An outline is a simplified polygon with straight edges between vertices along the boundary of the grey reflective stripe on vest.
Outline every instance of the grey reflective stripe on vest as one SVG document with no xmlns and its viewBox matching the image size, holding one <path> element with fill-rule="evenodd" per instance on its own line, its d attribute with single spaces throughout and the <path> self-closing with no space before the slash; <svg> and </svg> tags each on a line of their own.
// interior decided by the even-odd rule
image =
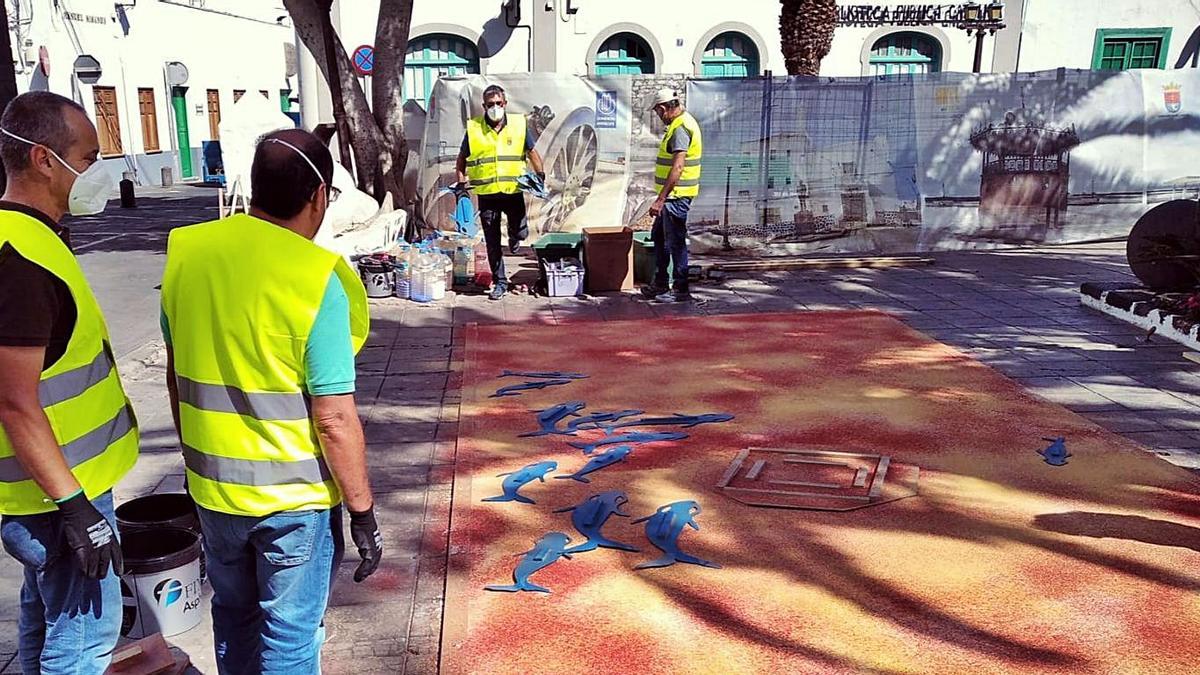
<svg viewBox="0 0 1200 675">
<path fill-rule="evenodd" d="M 682 187 L 695 186 L 700 184 L 700 179 L 689 179 L 685 180 L 681 179 L 677 181 L 675 188 L 676 187 Z M 658 185 L 666 185 L 667 177 L 656 177 L 654 182 Z"/>
<path fill-rule="evenodd" d="M 113 370 L 114 366 L 106 349 L 102 349 L 91 363 L 51 377 L 41 381 L 38 386 L 39 401 L 43 409 L 64 402 L 82 394 L 95 385 L 105 380 Z"/>
<path fill-rule="evenodd" d="M 232 386 L 200 383 L 177 375 L 179 401 L 203 411 L 235 413 L 265 421 L 283 421 L 307 419 L 309 415 L 308 403 L 303 393 L 289 393 L 261 392 L 249 393 Z"/>
<path fill-rule="evenodd" d="M 470 185 L 474 186 L 492 184 L 492 183 L 509 182 L 517 182 L 519 177 L 507 176 L 492 177 L 494 178 L 476 180 L 474 179 L 470 180 Z"/>
<path fill-rule="evenodd" d="M 674 161 L 674 157 L 658 157 L 656 160 L 656 164 L 660 166 L 673 166 Z M 685 167 L 701 166 L 701 158 L 696 158 L 694 159 L 687 159 L 684 164 Z"/>
<path fill-rule="evenodd" d="M 203 477 L 220 483 L 253 486 L 267 486 L 297 484 L 318 484 L 333 478 L 323 457 L 317 457 L 295 461 L 251 460 L 210 455 L 185 444 L 182 448 L 187 469 Z"/>
<path fill-rule="evenodd" d="M 134 428 L 134 417 L 126 405 L 111 419 L 93 430 L 74 440 L 62 445 L 61 449 L 68 465 L 72 469 L 104 453 L 113 442 L 123 437 Z M 0 459 L 0 482 L 18 482 L 31 478 L 15 456 Z"/>
<path fill-rule="evenodd" d="M 505 162 L 509 161 L 516 162 L 523 162 L 526 157 L 519 155 L 499 155 L 495 157 L 490 157 L 473 160 L 466 160 L 466 166 L 469 167 L 478 166 L 486 163 L 499 162 Z"/>
</svg>

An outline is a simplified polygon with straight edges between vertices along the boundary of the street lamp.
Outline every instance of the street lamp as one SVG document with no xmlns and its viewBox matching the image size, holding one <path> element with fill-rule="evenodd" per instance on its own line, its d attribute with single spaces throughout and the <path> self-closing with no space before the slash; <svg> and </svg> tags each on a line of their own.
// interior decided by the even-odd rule
<svg viewBox="0 0 1200 675">
<path fill-rule="evenodd" d="M 961 14 L 962 19 L 961 27 L 967 31 L 968 35 L 974 33 L 976 40 L 973 72 L 977 73 L 981 72 L 984 35 L 989 33 L 994 35 L 997 31 L 1004 28 L 1004 2 L 989 2 L 986 7 L 978 3 L 971 2 L 962 5 Z"/>
</svg>

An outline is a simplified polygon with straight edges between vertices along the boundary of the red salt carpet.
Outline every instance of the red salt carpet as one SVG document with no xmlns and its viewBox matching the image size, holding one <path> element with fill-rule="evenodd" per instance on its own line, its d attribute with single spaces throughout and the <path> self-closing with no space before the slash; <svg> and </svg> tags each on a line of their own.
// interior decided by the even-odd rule
<svg viewBox="0 0 1200 675">
<path fill-rule="evenodd" d="M 1031 396 L 1016 383 L 879 312 L 833 312 L 539 326 L 513 325 L 470 328 L 453 505 L 442 663 L 444 673 L 756 673 L 874 672 L 891 673 L 1196 673 L 1200 661 L 1200 486 L 1194 477 L 1062 408 Z M 847 511 L 790 510 L 746 505 L 716 487 L 746 448 L 828 451 L 889 457 L 898 484 L 907 470 L 918 474 L 918 495 Z M 554 479 L 521 488 L 537 505 L 480 502 L 501 492 L 499 474 L 542 460 L 558 461 L 560 475 L 580 468 L 587 459 L 561 436 L 517 438 L 537 427 L 533 411 L 571 400 L 586 401 L 586 412 L 640 408 L 654 414 L 729 412 L 736 420 L 686 429 L 687 440 L 636 446 L 626 461 L 593 474 L 591 485 Z M 696 499 L 704 509 L 680 540 L 682 550 L 723 565 L 717 570 L 686 564 L 635 572 L 634 565 L 659 557 L 639 526 L 614 516 L 603 530 L 608 537 L 642 547 L 641 554 L 602 549 L 557 561 L 531 578 L 552 594 L 487 592 L 484 585 L 509 583 L 519 554 L 545 533 L 560 530 L 580 542 L 567 513 L 551 513 L 602 490 L 625 490 L 635 518 L 673 501 Z M 503 369 L 586 372 L 590 378 L 513 397 L 488 398 L 497 388 L 523 380 L 496 377 Z M 1073 457 L 1061 468 L 1050 467 L 1034 452 L 1063 435 Z M 858 458 L 853 479 L 869 488 L 879 459 Z M 730 484 L 743 485 L 756 458 L 799 457 L 753 451 Z"/>
</svg>

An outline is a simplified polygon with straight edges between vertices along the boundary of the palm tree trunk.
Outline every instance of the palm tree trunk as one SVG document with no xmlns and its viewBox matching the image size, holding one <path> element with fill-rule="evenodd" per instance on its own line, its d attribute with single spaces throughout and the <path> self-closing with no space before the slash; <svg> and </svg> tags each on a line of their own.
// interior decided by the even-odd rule
<svg viewBox="0 0 1200 675">
<path fill-rule="evenodd" d="M 819 74 L 821 61 L 829 53 L 837 20 L 837 0 L 781 0 L 780 33 L 782 50 L 788 75 L 815 76 Z"/>
</svg>

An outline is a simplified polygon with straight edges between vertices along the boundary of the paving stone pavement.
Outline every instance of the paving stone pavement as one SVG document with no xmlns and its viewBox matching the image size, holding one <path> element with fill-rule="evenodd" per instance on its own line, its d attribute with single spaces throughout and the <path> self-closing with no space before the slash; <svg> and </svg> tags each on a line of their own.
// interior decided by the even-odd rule
<svg viewBox="0 0 1200 675">
<path fill-rule="evenodd" d="M 1080 306 L 1077 291 L 1083 281 L 1110 282 L 1129 278 L 1122 243 L 1084 246 L 934 254 L 935 266 L 880 270 L 781 271 L 734 275 L 722 284 L 697 284 L 693 304 L 661 305 L 648 303 L 630 293 L 588 298 L 539 298 L 511 295 L 496 303 L 476 294 L 452 294 L 439 303 L 424 305 L 393 299 L 372 301 L 373 325 L 370 340 L 359 357 L 359 400 L 387 555 L 379 572 L 361 586 L 349 580 L 355 557 L 352 551 L 340 571 L 327 617 L 328 640 L 324 649 L 325 673 L 431 673 L 436 672 L 446 565 L 451 490 L 461 393 L 464 326 L 470 323 L 529 322 L 564 326 L 576 321 L 644 319 L 675 316 L 868 308 L 889 312 L 917 329 L 1001 371 L 1040 396 L 1064 406 L 1182 466 L 1200 472 L 1200 367 L 1182 358 L 1183 346 L 1154 338 L 1144 343 L 1142 331 Z M 139 464 L 132 479 L 145 492 L 178 489 L 179 464 L 173 460 Z M 211 672 L 211 640 L 205 627 L 170 640 L 192 654 L 201 672 Z M 0 574 L 6 606 L 16 596 L 11 573 Z M 0 635 L 12 635 L 11 613 L 0 613 Z M 531 259 L 511 259 L 510 269 L 534 270 Z M 12 652 L 11 641 L 0 636 L 0 663 Z"/>
</svg>

